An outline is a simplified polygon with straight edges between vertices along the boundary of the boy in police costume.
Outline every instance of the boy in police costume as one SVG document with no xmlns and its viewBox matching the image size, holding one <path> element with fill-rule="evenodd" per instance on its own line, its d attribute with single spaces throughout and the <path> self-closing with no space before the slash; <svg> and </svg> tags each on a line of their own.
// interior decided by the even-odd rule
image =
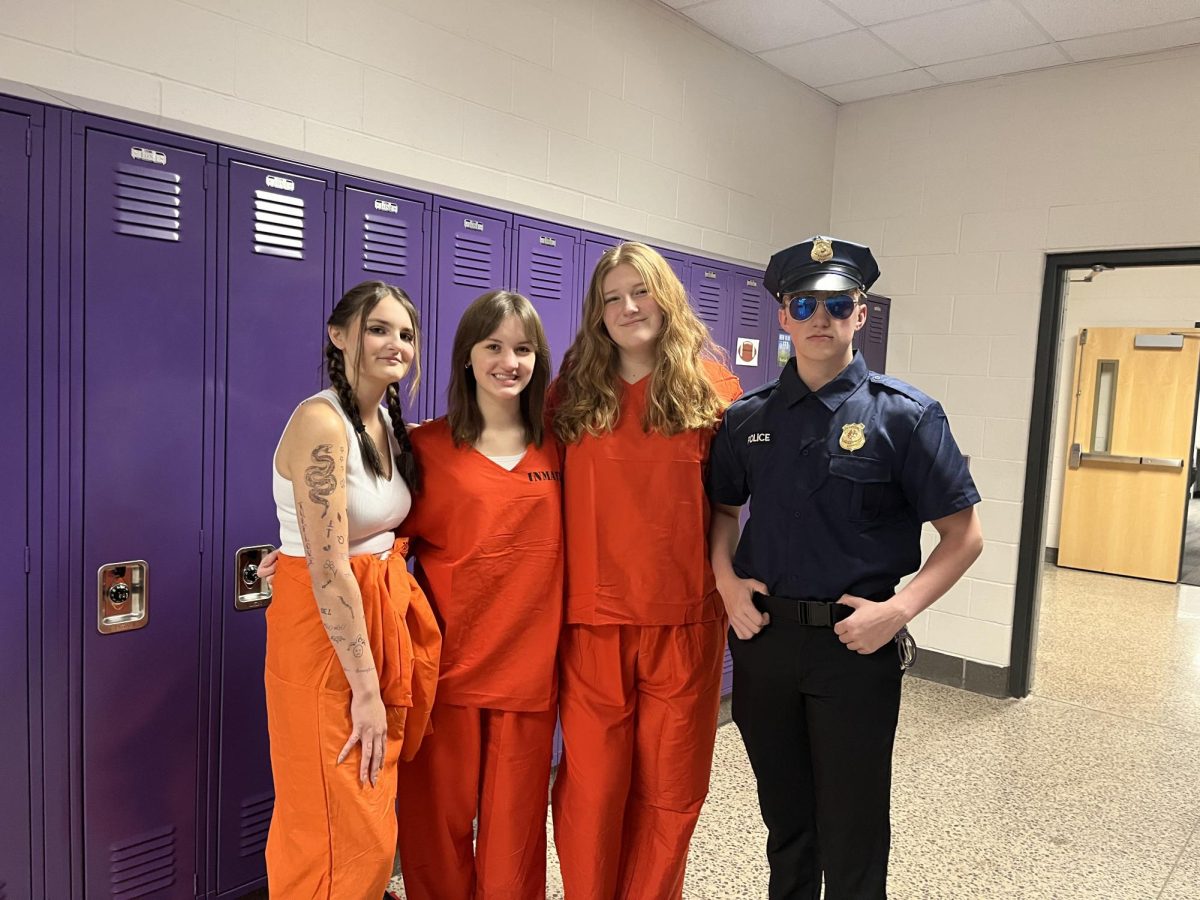
<svg viewBox="0 0 1200 900">
<path fill-rule="evenodd" d="M 886 899 L 892 750 L 899 709 L 902 662 L 911 661 L 907 622 L 949 590 L 982 550 L 982 534 L 974 506 L 980 499 L 939 403 L 905 382 L 869 371 L 851 341 L 868 317 L 864 294 L 880 274 L 869 247 L 819 236 L 773 255 L 763 283 L 780 302 L 779 325 L 790 337 L 795 351 L 778 380 L 746 395 L 729 408 L 711 450 L 707 489 L 714 506 L 711 529 L 712 564 L 731 625 L 730 645 L 734 666 L 733 713 L 757 779 L 761 813 L 769 831 L 770 900 L 817 900 L 824 875 L 826 900 Z M 931 521 L 941 540 L 921 567 L 921 523 Z M 750 517 L 739 541 L 739 507 L 750 500 Z M 897 593 L 897 582 L 916 570 L 913 579 Z"/>
</svg>

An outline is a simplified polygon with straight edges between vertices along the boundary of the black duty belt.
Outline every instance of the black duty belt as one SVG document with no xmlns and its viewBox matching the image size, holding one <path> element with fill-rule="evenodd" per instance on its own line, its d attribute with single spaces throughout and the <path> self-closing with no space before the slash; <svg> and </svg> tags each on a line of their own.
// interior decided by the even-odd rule
<svg viewBox="0 0 1200 900">
<path fill-rule="evenodd" d="M 797 622 L 802 625 L 818 627 L 831 627 L 854 613 L 853 607 L 835 602 L 820 600 L 800 600 L 755 593 L 752 599 L 758 609 L 769 614 L 773 620 L 784 620 Z"/>
</svg>

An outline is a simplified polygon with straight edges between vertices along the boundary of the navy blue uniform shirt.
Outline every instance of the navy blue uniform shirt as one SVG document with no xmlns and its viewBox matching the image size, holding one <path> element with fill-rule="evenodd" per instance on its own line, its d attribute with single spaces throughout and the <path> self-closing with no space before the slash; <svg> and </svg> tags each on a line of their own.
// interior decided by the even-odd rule
<svg viewBox="0 0 1200 900">
<path fill-rule="evenodd" d="M 750 500 L 750 515 L 736 550 L 733 567 L 739 576 L 763 580 L 772 595 L 801 599 L 836 599 L 844 593 L 872 598 L 890 596 L 899 580 L 919 568 L 921 523 L 951 515 L 981 500 L 939 403 L 907 383 L 869 371 L 860 352 L 849 365 L 818 392 L 808 390 L 791 359 L 778 380 L 745 395 L 728 409 L 712 445 L 707 486 L 712 501 L 737 507 Z"/>
</svg>

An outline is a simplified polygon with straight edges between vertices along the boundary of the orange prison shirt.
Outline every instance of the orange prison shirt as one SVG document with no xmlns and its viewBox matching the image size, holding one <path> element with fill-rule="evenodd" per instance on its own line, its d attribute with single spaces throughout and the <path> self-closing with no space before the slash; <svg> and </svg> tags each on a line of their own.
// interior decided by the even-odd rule
<svg viewBox="0 0 1200 900">
<path fill-rule="evenodd" d="M 444 631 L 437 703 L 515 711 L 538 711 L 552 708 L 556 692 L 556 651 L 562 623 L 563 546 L 560 449 L 552 434 L 547 434 L 540 449 L 530 444 L 514 471 L 505 470 L 469 445 L 454 447 L 448 422 L 443 418 L 415 429 L 410 436 L 422 473 L 423 488 L 399 531 L 413 539 L 412 551 L 417 557 L 417 573 Z"/>
<path fill-rule="evenodd" d="M 622 384 L 618 423 L 610 433 L 597 437 L 586 434 L 565 448 L 563 495 L 567 554 L 566 623 L 597 625 L 676 625 L 716 620 L 725 615 L 708 559 L 709 504 L 704 489 L 703 471 L 716 427 L 683 432 L 669 437 L 642 429 L 649 376 L 633 384 Z M 720 396 L 729 404 L 741 394 L 739 379 L 721 364 L 705 359 L 705 371 Z"/>
</svg>

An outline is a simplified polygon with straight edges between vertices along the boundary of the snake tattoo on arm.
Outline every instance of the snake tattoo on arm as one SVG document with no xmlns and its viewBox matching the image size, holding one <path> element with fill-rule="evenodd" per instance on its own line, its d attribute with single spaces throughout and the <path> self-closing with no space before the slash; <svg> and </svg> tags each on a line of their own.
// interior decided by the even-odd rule
<svg viewBox="0 0 1200 900">
<path fill-rule="evenodd" d="M 309 499 L 322 507 L 321 519 L 326 518 L 329 510 L 329 497 L 338 485 L 333 471 L 335 463 L 331 444 L 319 444 L 312 452 L 313 464 L 306 469 L 304 475 L 305 484 L 309 489 Z"/>
</svg>

